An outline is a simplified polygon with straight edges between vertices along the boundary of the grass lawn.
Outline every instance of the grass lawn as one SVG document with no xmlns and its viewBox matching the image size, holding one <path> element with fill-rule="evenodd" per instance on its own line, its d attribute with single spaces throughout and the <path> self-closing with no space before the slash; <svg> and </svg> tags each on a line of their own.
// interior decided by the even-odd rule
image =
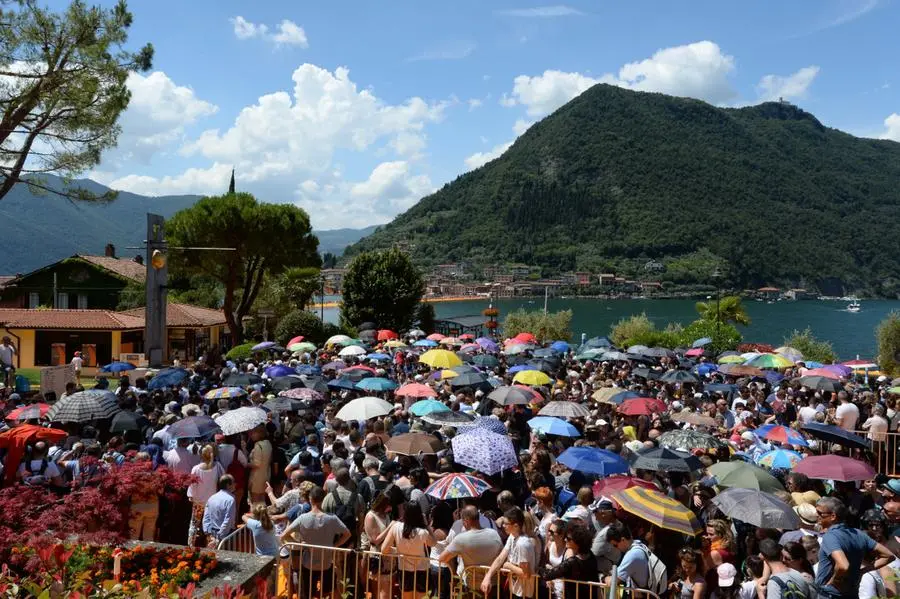
<svg viewBox="0 0 900 599">
<path fill-rule="evenodd" d="M 40 386 L 40 368 L 24 368 L 16 370 L 16 375 L 21 375 L 27 378 L 31 386 L 31 391 L 38 391 Z M 93 388 L 96 384 L 96 379 L 91 377 L 83 376 L 81 382 L 85 389 Z"/>
</svg>

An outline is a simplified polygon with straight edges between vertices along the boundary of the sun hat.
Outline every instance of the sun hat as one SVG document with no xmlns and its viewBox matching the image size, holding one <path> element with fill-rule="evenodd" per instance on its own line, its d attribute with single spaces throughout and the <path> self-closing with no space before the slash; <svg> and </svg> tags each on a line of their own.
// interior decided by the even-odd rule
<svg viewBox="0 0 900 599">
<path fill-rule="evenodd" d="M 792 492 L 791 497 L 795 505 L 807 504 L 811 504 L 813 505 L 821 498 L 819 494 L 810 490 L 811 491 L 799 492 Z"/>
<path fill-rule="evenodd" d="M 804 524 L 811 526 L 814 526 L 817 522 L 817 513 L 814 505 L 810 503 L 803 503 L 792 508 Z"/>
</svg>

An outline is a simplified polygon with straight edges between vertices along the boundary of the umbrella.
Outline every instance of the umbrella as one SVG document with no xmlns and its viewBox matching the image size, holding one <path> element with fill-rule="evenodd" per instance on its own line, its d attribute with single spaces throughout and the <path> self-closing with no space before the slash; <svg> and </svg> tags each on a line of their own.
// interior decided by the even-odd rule
<svg viewBox="0 0 900 599">
<path fill-rule="evenodd" d="M 599 348 L 590 348 L 576 354 L 575 359 L 581 361 L 594 360 L 598 360 L 602 356 L 607 353 L 605 349 Z"/>
<path fill-rule="evenodd" d="M 748 361 L 746 364 L 752 366 L 759 368 L 770 368 L 775 369 L 788 368 L 794 365 L 794 362 L 780 354 L 768 353 L 764 353 Z"/>
<path fill-rule="evenodd" d="M 225 399 L 241 397 L 248 394 L 243 388 L 237 387 L 221 387 L 219 388 L 212 389 L 204 395 L 205 399 L 213 400 L 218 399 Z"/>
<path fill-rule="evenodd" d="M 594 392 L 591 397 L 595 401 L 601 403 L 615 403 L 610 400 L 615 396 L 625 391 L 624 389 L 617 387 L 603 387 Z M 635 397 L 639 396 L 639 394 L 635 393 Z"/>
<path fill-rule="evenodd" d="M 795 363 L 803 360 L 803 356 L 801 352 L 793 347 L 786 346 L 782 346 L 775 349 L 774 353 L 781 355 Z"/>
<path fill-rule="evenodd" d="M 349 345 L 340 350 L 341 351 L 337 354 L 341 357 L 349 357 L 360 356 L 366 354 L 366 349 L 358 345 Z"/>
<path fill-rule="evenodd" d="M 107 390 L 92 389 L 72 394 L 57 401 L 46 413 L 46 418 L 53 422 L 75 422 L 82 423 L 111 417 L 120 411 L 115 394 Z"/>
<path fill-rule="evenodd" d="M 599 475 L 604 477 L 613 474 L 628 474 L 629 466 L 626 460 L 619 455 L 604 449 L 593 447 L 569 447 L 556 460 L 574 471 Z"/>
<path fill-rule="evenodd" d="M 254 352 L 260 351 L 264 351 L 276 345 L 276 343 L 271 341 L 265 341 L 254 345 L 250 350 Z"/>
<path fill-rule="evenodd" d="M 356 366 L 343 370 L 340 378 L 348 379 L 356 383 L 367 377 L 374 377 L 376 373 L 373 369 L 363 366 Z"/>
<path fill-rule="evenodd" d="M 469 424 L 463 424 L 458 427 L 458 433 L 463 434 L 478 429 L 486 429 L 497 434 L 506 435 L 508 431 L 503 423 L 497 418 L 490 416 L 484 416 L 476 419 Z"/>
<path fill-rule="evenodd" d="M 406 334 L 410 337 L 424 337 L 426 332 L 419 329 L 412 329 Z"/>
<path fill-rule="evenodd" d="M 329 338 L 325 343 L 326 346 L 342 346 L 350 344 L 353 340 L 349 336 L 338 334 L 340 335 L 335 335 Z"/>
<path fill-rule="evenodd" d="M 660 376 L 660 381 L 668 383 L 697 383 L 698 381 L 697 377 L 689 372 L 681 370 L 671 370 Z"/>
<path fill-rule="evenodd" d="M 516 468 L 519 464 L 515 450 L 509 437 L 505 435 L 500 435 L 485 429 L 481 429 L 455 436 L 451 441 L 453 451 L 454 461 L 459 464 L 479 471 L 489 475 L 496 474 L 505 470 Z"/>
<path fill-rule="evenodd" d="M 461 411 L 455 412 L 451 411 L 445 412 L 433 412 L 422 417 L 422 420 L 436 426 L 450 426 L 455 427 L 462 424 L 469 424 L 475 420 L 475 416 Z"/>
<path fill-rule="evenodd" d="M 149 381 L 147 386 L 149 390 L 155 390 L 177 385 L 184 381 L 189 375 L 188 371 L 182 368 L 169 368 L 158 371 Z"/>
<path fill-rule="evenodd" d="M 821 391 L 826 391 L 824 390 L 835 392 L 842 390 L 843 388 L 842 384 L 833 378 L 820 376 L 804 376 L 796 379 L 799 383 L 799 384 L 810 389 Z"/>
<path fill-rule="evenodd" d="M 693 513 L 678 501 L 667 496 L 658 491 L 639 487 L 633 487 L 612 494 L 611 498 L 616 501 L 623 510 L 661 528 L 692 536 L 701 531 L 701 525 Z"/>
<path fill-rule="evenodd" d="M 840 373 L 826 367 L 817 368 L 808 370 L 804 373 L 804 377 L 812 377 L 814 376 L 823 377 L 835 380 L 839 380 L 843 376 L 847 376 L 847 375 Z"/>
<path fill-rule="evenodd" d="M 705 352 L 704 348 L 693 348 L 686 351 L 684 355 L 688 357 L 697 357 L 702 356 Z"/>
<path fill-rule="evenodd" d="M 377 330 L 377 325 L 373 322 L 367 321 L 360 324 L 357 328 L 358 332 Z"/>
<path fill-rule="evenodd" d="M 243 387 L 262 383 L 262 378 L 258 375 L 250 373 L 233 373 L 226 378 L 223 382 L 224 386 Z M 156 379 L 156 376 L 151 382 Z"/>
<path fill-rule="evenodd" d="M 322 372 L 331 370 L 335 371 L 339 371 L 344 369 L 348 366 L 344 361 L 340 360 L 336 360 L 328 363 L 322 366 Z"/>
<path fill-rule="evenodd" d="M 560 353 L 567 353 L 570 349 L 570 344 L 564 341 L 555 341 L 550 345 L 550 349 Z"/>
<path fill-rule="evenodd" d="M 768 424 L 760 427 L 754 431 L 758 436 L 772 441 L 776 441 L 783 444 L 808 446 L 806 439 L 797 431 L 786 426 L 774 424 Z"/>
<path fill-rule="evenodd" d="M 271 380 L 270 383 L 271 388 L 276 391 L 282 391 L 295 388 L 300 388 L 304 386 L 304 381 L 301 376 L 295 374 L 278 377 Z"/>
<path fill-rule="evenodd" d="M 708 337 L 704 337 L 694 341 L 692 344 L 692 348 L 701 348 L 712 343 L 714 341 Z"/>
<path fill-rule="evenodd" d="M 286 343 L 289 349 L 291 345 L 302 342 L 304 341 L 305 337 L 301 335 L 293 337 Z"/>
<path fill-rule="evenodd" d="M 391 437 L 386 443 L 385 447 L 388 451 L 399 454 L 413 456 L 420 454 L 435 454 L 445 448 L 440 440 L 432 434 L 417 432 L 412 432 Z"/>
<path fill-rule="evenodd" d="M 606 337 L 595 337 L 587 340 L 584 345 L 590 348 L 605 348 L 612 347 L 612 342 Z"/>
<path fill-rule="evenodd" d="M 49 404 L 43 403 L 35 403 L 11 410 L 4 418 L 5 419 L 20 421 L 25 420 L 41 418 L 45 416 L 51 407 Z"/>
<path fill-rule="evenodd" d="M 796 530 L 800 524 L 798 516 L 791 506 L 769 493 L 754 489 L 736 488 L 729 488 L 714 496 L 711 501 L 721 512 L 730 518 L 744 522 L 760 528 L 769 529 Z"/>
<path fill-rule="evenodd" d="M 842 364 L 851 368 L 856 369 L 873 369 L 878 367 L 878 364 L 874 362 L 860 359 L 859 359 L 857 355 L 857 359 L 844 362 Z"/>
<path fill-rule="evenodd" d="M 533 386 L 540 386 L 550 384 L 553 380 L 543 372 L 536 370 L 529 370 L 516 373 L 513 379 L 513 382 Z"/>
<path fill-rule="evenodd" d="M 204 415 L 197 415 L 174 421 L 165 431 L 172 439 L 189 438 L 206 438 L 222 430 L 221 428 L 211 417 Z"/>
<path fill-rule="evenodd" d="M 732 364 L 728 364 L 720 365 L 719 372 L 731 376 L 739 377 L 742 376 L 763 376 L 764 372 L 760 369 L 755 367 L 741 364 Z"/>
<path fill-rule="evenodd" d="M 538 370 L 534 365 L 528 364 L 518 364 L 508 369 L 508 374 L 516 374 L 519 372 L 530 370 Z"/>
<path fill-rule="evenodd" d="M 296 353 L 300 353 L 307 352 L 305 353 L 313 352 L 316 348 L 315 344 L 308 342 L 298 342 L 296 343 L 292 343 L 288 345 L 287 349 L 292 352 Z"/>
<path fill-rule="evenodd" d="M 658 447 L 639 451 L 631 461 L 631 466 L 635 469 L 658 471 L 692 472 L 702 469 L 703 465 L 698 458 L 689 453 L 676 451 L 665 447 Z"/>
<path fill-rule="evenodd" d="M 455 388 L 472 387 L 480 387 L 487 384 L 487 377 L 481 373 L 473 372 L 467 372 L 458 375 L 450 380 L 451 387 Z"/>
<path fill-rule="evenodd" d="M 388 329 L 382 329 L 377 332 L 377 341 L 386 341 L 394 339 L 398 339 L 399 337 L 398 333 Z"/>
<path fill-rule="evenodd" d="M 302 364 L 296 367 L 296 373 L 303 375 L 320 375 L 322 372 L 321 368 L 308 364 Z"/>
<path fill-rule="evenodd" d="M 470 373 L 480 373 L 479 369 L 471 365 L 467 364 L 462 364 L 462 365 L 454 367 L 450 369 L 459 374 Z"/>
<path fill-rule="evenodd" d="M 841 377 L 848 377 L 853 373 L 853 369 L 850 368 L 841 364 L 829 364 L 822 367 L 821 366 L 822 370 L 829 371 Z M 807 375 L 811 374 L 808 371 L 806 374 Z"/>
<path fill-rule="evenodd" d="M 571 437 L 577 437 L 582 434 L 571 424 L 559 418 L 544 416 L 537 416 L 527 421 L 528 426 L 540 433 Z"/>
<path fill-rule="evenodd" d="M 628 361 L 633 359 L 633 356 L 622 352 L 614 351 L 607 351 L 599 355 L 599 358 L 605 361 Z"/>
<path fill-rule="evenodd" d="M 710 363 L 701 363 L 695 367 L 695 371 L 698 375 L 703 376 L 712 372 L 718 371 L 718 366 L 714 364 Z"/>
<path fill-rule="evenodd" d="M 462 346 L 464 342 L 460 339 L 455 337 L 445 337 L 439 341 L 439 345 L 456 346 Z"/>
<path fill-rule="evenodd" d="M 801 460 L 799 464 L 793 469 L 795 473 L 804 474 L 810 478 L 817 479 L 843 481 L 861 481 L 875 478 L 877 471 L 870 465 L 864 462 L 843 456 L 830 455 L 809 456 Z"/>
<path fill-rule="evenodd" d="M 419 383 L 409 383 L 398 388 L 394 391 L 396 396 L 421 398 L 436 397 L 437 393 L 432 387 Z"/>
<path fill-rule="evenodd" d="M 615 492 L 634 487 L 641 487 L 654 490 L 659 490 L 658 486 L 652 482 L 648 481 L 629 475 L 614 475 L 599 480 L 595 482 L 592 489 L 595 498 L 603 496 L 608 496 Z"/>
<path fill-rule="evenodd" d="M 371 377 L 363 379 L 356 384 L 357 389 L 375 392 L 381 392 L 393 390 L 399 387 L 397 383 L 389 379 L 381 377 Z"/>
<path fill-rule="evenodd" d="M 215 421 L 225 435 L 232 435 L 237 434 L 251 430 L 260 425 L 265 424 L 268 420 L 268 413 L 260 408 L 254 407 L 242 407 L 234 410 L 230 410 L 216 418 Z"/>
<path fill-rule="evenodd" d="M 283 396 L 279 396 L 275 398 L 267 400 L 263 405 L 266 408 L 274 412 L 291 412 L 300 410 L 308 407 L 304 402 Z"/>
<path fill-rule="evenodd" d="M 513 339 L 519 342 L 524 343 L 530 343 L 535 344 L 538 342 L 536 338 L 532 333 L 528 332 L 521 332 L 516 335 Z"/>
<path fill-rule="evenodd" d="M 470 333 L 467 333 L 459 335 L 460 340 L 472 341 L 475 339 L 474 335 Z"/>
<path fill-rule="evenodd" d="M 384 347 L 391 348 L 398 348 L 407 347 L 407 344 L 397 339 L 388 341 L 384 345 Z"/>
<path fill-rule="evenodd" d="M 837 426 L 818 423 L 806 423 L 800 428 L 812 436 L 829 442 L 841 444 L 846 447 L 855 447 L 863 449 L 870 449 L 871 445 L 870 441 L 865 438 L 844 430 Z"/>
<path fill-rule="evenodd" d="M 584 405 L 569 401 L 551 401 L 539 411 L 539 416 L 551 416 L 565 418 L 585 418 L 590 415 L 590 411 Z"/>
<path fill-rule="evenodd" d="M 306 388 L 313 390 L 321 394 L 323 394 L 329 391 L 329 388 L 322 377 L 307 377 L 301 379 Z"/>
<path fill-rule="evenodd" d="M 718 364 L 743 364 L 744 358 L 739 355 L 733 355 L 728 355 L 720 356 L 718 360 Z"/>
<path fill-rule="evenodd" d="M 522 354 L 528 351 L 535 349 L 535 346 L 531 344 L 522 344 L 516 343 L 514 344 L 505 346 L 503 353 L 507 355 L 517 355 Z"/>
<path fill-rule="evenodd" d="M 642 355 L 656 358 L 667 357 L 675 357 L 675 352 L 667 348 L 653 347 L 654 348 L 649 348 L 639 352 Z"/>
<path fill-rule="evenodd" d="M 482 347 L 485 351 L 492 352 L 499 352 L 499 347 L 497 343 L 491 339 L 483 337 L 478 337 L 480 338 L 475 339 L 475 343 Z"/>
<path fill-rule="evenodd" d="M 322 393 L 312 389 L 304 387 L 299 387 L 285 390 L 280 392 L 279 396 L 297 400 L 314 401 L 320 401 L 324 400 Z"/>
<path fill-rule="evenodd" d="M 367 396 L 352 400 L 345 405 L 337 412 L 336 417 L 341 420 L 345 421 L 358 420 L 365 420 L 389 414 L 393 409 L 392 404 L 380 398 L 371 396 Z"/>
<path fill-rule="evenodd" d="M 123 433 L 129 431 L 140 431 L 149 425 L 149 420 L 142 414 L 131 411 L 121 411 L 113 416 L 109 430 L 113 433 Z"/>
<path fill-rule="evenodd" d="M 415 347 L 425 347 L 430 348 L 437 347 L 438 343 L 432 340 L 428 339 L 425 339 L 417 341 L 412 345 Z"/>
<path fill-rule="evenodd" d="M 120 362 L 116 361 L 118 362 L 113 362 L 104 366 L 99 369 L 100 372 L 109 373 L 118 373 L 126 371 L 135 369 L 137 367 L 135 365 L 125 362 Z"/>
<path fill-rule="evenodd" d="M 326 387 L 330 390 L 348 390 L 348 391 L 357 389 L 356 383 L 348 378 L 341 377 L 328 382 Z"/>
<path fill-rule="evenodd" d="M 448 369 L 453 367 L 462 365 L 462 360 L 454 353 L 450 351 L 441 349 L 433 349 L 426 352 L 419 357 L 419 362 L 436 369 Z"/>
<path fill-rule="evenodd" d="M 479 478 L 464 474 L 454 473 L 445 476 L 437 480 L 433 483 L 425 490 L 426 494 L 441 500 L 469 498 L 479 497 L 483 493 L 491 488 L 490 484 Z"/>
<path fill-rule="evenodd" d="M 450 407 L 435 399 L 429 398 L 427 399 L 419 400 L 410 406 L 409 411 L 416 416 L 423 416 L 437 412 L 445 412 L 450 411 Z"/>
<path fill-rule="evenodd" d="M 388 354 L 377 352 L 375 353 L 371 353 L 366 355 L 364 360 L 377 361 L 381 361 L 390 360 L 391 356 Z"/>
<path fill-rule="evenodd" d="M 13 482 L 20 463 L 28 446 L 39 440 L 47 441 L 48 445 L 62 441 L 68 436 L 67 431 L 43 427 L 43 426 L 26 424 L 4 431 L 0 433 L 0 449 L 6 449 L 4 473 L 4 481 L 7 485 Z"/>
<path fill-rule="evenodd" d="M 530 389 L 517 386 L 501 386 L 490 392 L 487 397 L 492 400 L 501 405 L 526 405 L 537 400 Z"/>
<path fill-rule="evenodd" d="M 764 453 L 756 459 L 756 464 L 771 469 L 780 469 L 791 470 L 801 461 L 802 457 L 799 453 L 789 450 L 777 449 Z"/>
<path fill-rule="evenodd" d="M 658 437 L 658 445 L 675 449 L 686 449 L 688 450 L 697 448 L 704 449 L 717 449 L 723 445 L 721 441 L 709 434 L 690 430 L 675 430 L 664 433 Z"/>
<path fill-rule="evenodd" d="M 276 366 L 271 366 L 265 369 L 265 375 L 271 379 L 274 378 L 291 375 L 295 375 L 296 371 L 288 366 L 284 365 L 274 365 Z"/>
<path fill-rule="evenodd" d="M 624 400 L 618 408 L 619 412 L 626 415 L 649 415 L 655 413 L 665 412 L 667 408 L 664 402 L 655 398 L 637 397 Z"/>
<path fill-rule="evenodd" d="M 682 422 L 698 426 L 715 427 L 717 424 L 714 418 L 695 412 L 682 411 L 671 415 L 671 419 L 676 422 Z"/>
<path fill-rule="evenodd" d="M 454 378 L 461 374 L 451 369 L 444 369 L 432 373 L 431 378 L 435 380 L 445 380 L 449 379 Z"/>
<path fill-rule="evenodd" d="M 427 336 L 427 339 L 433 341 L 438 342 L 441 340 L 445 337 L 443 334 L 437 333 L 436 332 Z"/>
<path fill-rule="evenodd" d="M 474 356 L 472 360 L 472 364 L 484 368 L 493 368 L 498 367 L 500 363 L 499 359 L 494 356 L 482 354 Z"/>
<path fill-rule="evenodd" d="M 712 465 L 709 469 L 710 474 L 716 477 L 719 486 L 727 488 L 735 487 L 760 490 L 770 492 L 781 491 L 785 490 L 780 482 L 767 471 L 754 465 L 741 461 L 733 461 L 731 462 L 720 462 Z"/>
</svg>

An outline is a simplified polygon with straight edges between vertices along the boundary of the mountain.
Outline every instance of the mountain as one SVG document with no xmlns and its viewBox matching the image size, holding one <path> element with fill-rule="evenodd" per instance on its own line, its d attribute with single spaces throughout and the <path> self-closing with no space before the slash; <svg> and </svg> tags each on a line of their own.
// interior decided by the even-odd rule
<svg viewBox="0 0 900 599">
<path fill-rule="evenodd" d="M 191 206 L 202 196 L 192 195 L 150 197 L 121 191 L 114 202 L 107 203 L 77 203 L 52 194 L 34 194 L 24 185 L 18 185 L 0 201 L 0 275 L 24 273 L 77 253 L 90 254 L 102 254 L 107 243 L 115 245 L 118 256 L 133 256 L 143 251 L 125 249 L 141 246 L 146 238 L 146 212 L 152 212 L 168 218 L 180 210 Z M 376 226 L 363 229 L 339 229 L 315 232 L 320 240 L 320 253 L 330 252 L 340 256 L 344 248 L 374 231 Z M 108 189 L 92 180 L 79 180 L 78 185 L 100 195 Z M 47 175 L 45 184 L 61 187 L 61 180 Z"/>
<path fill-rule="evenodd" d="M 814 116 L 788 103 L 768 103 L 737 109 L 723 109 L 695 100 L 626 90 L 602 84 L 593 87 L 529 129 L 502 156 L 444 186 L 365 239 L 347 249 L 345 255 L 404 242 L 423 265 L 461 261 L 474 265 L 518 263 L 541 266 L 545 274 L 575 270 L 641 274 L 642 266 L 654 261 L 667 270 L 653 278 L 685 283 L 709 283 L 714 265 L 723 265 L 728 284 L 749 289 L 769 284 L 829 288 L 842 287 L 885 295 L 900 293 L 900 143 L 860 138 L 823 126 Z"/>
</svg>

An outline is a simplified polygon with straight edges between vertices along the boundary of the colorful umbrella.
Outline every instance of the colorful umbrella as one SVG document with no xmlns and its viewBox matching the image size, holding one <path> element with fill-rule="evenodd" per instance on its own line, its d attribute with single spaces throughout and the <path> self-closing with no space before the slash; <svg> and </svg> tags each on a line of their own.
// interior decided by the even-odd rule
<svg viewBox="0 0 900 599">
<path fill-rule="evenodd" d="M 486 429 L 479 429 L 467 433 L 455 436 L 451 441 L 455 462 L 464 466 L 475 469 L 488 475 L 492 475 L 518 466 L 518 461 L 516 453 L 509 436 L 496 434 Z"/>
<path fill-rule="evenodd" d="M 765 368 L 777 369 L 788 368 L 794 365 L 794 362 L 781 354 L 765 353 L 757 356 L 749 360 L 746 365 L 762 369 Z"/>
<path fill-rule="evenodd" d="M 782 346 L 775 349 L 774 352 L 775 353 L 783 356 L 789 360 L 795 363 L 803 360 L 804 358 L 802 352 L 794 348 L 787 346 Z"/>
<path fill-rule="evenodd" d="M 432 387 L 419 383 L 410 383 L 400 387 L 395 391 L 395 395 L 401 397 L 411 397 L 420 398 L 437 397 L 437 392 Z"/>
<path fill-rule="evenodd" d="M 767 471 L 754 465 L 741 461 L 734 461 L 730 462 L 720 462 L 712 465 L 709 469 L 710 474 L 716 477 L 719 486 L 727 488 L 734 487 L 749 489 L 755 489 L 770 492 L 781 491 L 785 490 L 780 482 Z"/>
<path fill-rule="evenodd" d="M 770 469 L 780 469 L 791 470 L 795 468 L 797 464 L 801 461 L 802 457 L 798 452 L 781 449 L 777 449 L 765 453 L 758 457 L 756 461 L 757 465 Z"/>
<path fill-rule="evenodd" d="M 838 373 L 826 367 L 817 368 L 808 370 L 804 373 L 804 377 L 813 376 L 817 376 L 831 379 L 835 380 L 839 380 L 843 376 L 847 376 Z"/>
<path fill-rule="evenodd" d="M 791 445 L 808 446 L 806 439 L 797 431 L 786 426 L 775 424 L 768 424 L 760 427 L 754 431 L 759 437 L 785 444 Z"/>
<path fill-rule="evenodd" d="M 590 410 L 581 404 L 570 401 L 551 401 L 538 412 L 539 416 L 551 416 L 565 418 L 585 418 L 590 416 Z"/>
<path fill-rule="evenodd" d="M 463 424 L 458 427 L 458 433 L 461 434 L 467 433 L 480 428 L 485 429 L 498 434 L 504 435 L 508 432 L 503 422 L 492 416 L 484 416 L 477 418 L 469 424 Z"/>
<path fill-rule="evenodd" d="M 242 397 L 247 395 L 247 391 L 239 387 L 222 387 L 218 388 L 212 389 L 205 394 L 203 398 L 211 400 L 224 399 Z"/>
<path fill-rule="evenodd" d="M 442 369 L 444 370 L 439 370 L 432 373 L 430 378 L 437 380 L 445 380 L 457 377 L 461 374 L 455 370 L 449 369 Z"/>
<path fill-rule="evenodd" d="M 413 343 L 414 347 L 420 347 L 433 348 L 438 346 L 438 342 L 428 339 L 419 340 Z"/>
<path fill-rule="evenodd" d="M 857 358 L 857 359 L 848 361 L 841 363 L 845 366 L 855 369 L 873 369 L 878 367 L 878 364 L 872 361 L 865 360 Z"/>
<path fill-rule="evenodd" d="M 612 494 L 611 498 L 616 501 L 623 510 L 661 528 L 678 532 L 687 535 L 695 535 L 701 531 L 701 525 L 693 513 L 678 501 L 667 496 L 658 491 L 639 487 L 633 487 Z"/>
<path fill-rule="evenodd" d="M 664 413 L 667 409 L 665 403 L 658 399 L 654 398 L 640 397 L 625 399 L 618 408 L 619 412 L 626 415 L 649 415 L 655 413 Z"/>
<path fill-rule="evenodd" d="M 538 416 L 526 421 L 529 427 L 541 433 L 570 437 L 577 437 L 582 434 L 571 424 L 559 418 L 544 416 Z"/>
<path fill-rule="evenodd" d="M 730 488 L 723 491 L 712 498 L 711 502 L 728 517 L 760 528 L 771 529 L 794 530 L 799 527 L 800 521 L 798 516 L 791 506 L 769 493 L 752 489 Z"/>
<path fill-rule="evenodd" d="M 571 469 L 585 473 L 596 474 L 604 477 L 613 474 L 627 474 L 630 468 L 626 460 L 619 455 L 604 449 L 593 447 L 570 447 L 560 454 L 557 461 Z"/>
<path fill-rule="evenodd" d="M 274 378 L 291 375 L 295 375 L 296 371 L 292 368 L 288 366 L 284 365 L 277 365 L 266 368 L 264 372 L 266 376 L 270 378 Z"/>
<path fill-rule="evenodd" d="M 449 407 L 440 401 L 429 398 L 415 402 L 410 406 L 409 411 L 416 416 L 423 416 L 437 412 L 445 412 L 450 411 Z"/>
<path fill-rule="evenodd" d="M 310 401 L 320 401 L 324 400 L 324 396 L 319 392 L 309 388 L 303 387 L 298 388 L 294 388 L 281 391 L 278 395 L 281 397 L 286 397 L 290 399 Z"/>
<path fill-rule="evenodd" d="M 432 349 L 422 354 L 419 358 L 419 362 L 436 369 L 448 369 L 455 366 L 459 366 L 463 364 L 462 360 L 454 353 L 450 351 L 441 349 Z"/>
<path fill-rule="evenodd" d="M 397 383 L 389 379 L 381 377 L 369 377 L 363 379 L 356 383 L 356 388 L 367 391 L 376 392 L 381 392 L 393 390 L 399 387 Z"/>
<path fill-rule="evenodd" d="M 222 430 L 223 434 L 228 435 L 237 434 L 248 431 L 268 422 L 268 414 L 265 410 L 255 407 L 242 407 L 235 410 L 230 410 L 214 419 L 216 423 Z"/>
<path fill-rule="evenodd" d="M 468 341 L 473 341 L 476 337 L 472 334 L 470 333 L 460 334 L 459 337 L 460 339 Z"/>
<path fill-rule="evenodd" d="M 758 367 L 741 364 L 734 364 L 730 363 L 726 364 L 720 365 L 719 372 L 731 376 L 739 377 L 748 376 L 763 376 L 764 372 Z"/>
<path fill-rule="evenodd" d="M 305 338 L 304 336 L 300 335 L 299 335 L 290 339 L 286 344 L 289 350 L 291 345 L 303 342 Z"/>
<path fill-rule="evenodd" d="M 705 350 L 701 347 L 696 347 L 698 348 L 693 348 L 686 351 L 684 355 L 688 357 L 698 357 L 703 355 Z"/>
<path fill-rule="evenodd" d="M 350 344 L 353 340 L 348 336 L 339 334 L 331 337 L 325 342 L 325 346 L 341 346 Z"/>
<path fill-rule="evenodd" d="M 46 413 L 46 418 L 52 422 L 75 422 L 82 423 L 111 417 L 120 411 L 116 395 L 110 391 L 93 389 L 72 394 L 57 401 Z"/>
<path fill-rule="evenodd" d="M 550 384 L 553 380 L 544 373 L 538 370 L 528 370 L 517 373 L 514 377 L 513 382 L 531 386 L 540 386 Z"/>
<path fill-rule="evenodd" d="M 659 487 L 651 481 L 647 481 L 630 475 L 613 475 L 594 482 L 592 489 L 594 497 L 609 496 L 613 493 L 634 487 L 641 487 L 653 490 L 659 490 Z"/>
<path fill-rule="evenodd" d="M 288 350 L 295 353 L 300 353 L 307 352 L 305 353 L 313 352 L 316 348 L 315 344 L 308 342 L 295 342 L 297 343 L 292 343 L 287 346 Z"/>
<path fill-rule="evenodd" d="M 275 342 L 270 341 L 266 341 L 257 344 L 252 347 L 250 351 L 264 351 L 276 345 Z"/>
<path fill-rule="evenodd" d="M 871 465 L 845 456 L 825 455 L 809 456 L 801 460 L 799 464 L 793 469 L 795 473 L 804 474 L 810 478 L 817 479 L 843 481 L 861 481 L 875 478 L 877 471 Z"/>
<path fill-rule="evenodd" d="M 480 346 L 486 351 L 495 353 L 499 351 L 499 347 L 497 343 L 491 339 L 483 337 L 478 337 L 480 338 L 475 339 L 475 344 L 476 343 Z"/>
<path fill-rule="evenodd" d="M 726 356 L 721 356 L 718 360 L 718 364 L 743 364 L 744 358 L 739 355 L 728 355 Z"/>
<path fill-rule="evenodd" d="M 63 430 L 48 428 L 42 426 L 25 424 L 0 432 L 0 449 L 6 449 L 4 473 L 4 483 L 9 484 L 14 481 L 20 463 L 25 454 L 27 446 L 41 440 L 50 444 L 59 442 L 66 438 L 68 433 Z"/>
<path fill-rule="evenodd" d="M 342 421 L 361 420 L 363 421 L 389 414 L 394 409 L 392 404 L 380 398 L 372 396 L 368 396 L 352 400 L 345 405 L 337 412 L 336 417 Z"/>
<path fill-rule="evenodd" d="M 440 500 L 457 499 L 478 497 L 491 488 L 490 484 L 479 478 L 469 475 L 457 473 L 453 473 L 445 476 L 437 480 L 428 487 L 425 493 Z"/>
<path fill-rule="evenodd" d="M 702 469 L 703 465 L 698 458 L 687 452 L 681 452 L 663 447 L 642 450 L 636 453 L 631 462 L 631 466 L 636 470 L 640 469 L 645 470 L 673 472 L 693 472 Z"/>
<path fill-rule="evenodd" d="M 5 419 L 19 421 L 44 417 L 51 408 L 50 404 L 42 403 L 35 403 L 11 410 L 4 418 Z"/>
<path fill-rule="evenodd" d="M 437 342 L 444 338 L 445 336 L 439 333 L 433 333 L 427 336 L 428 341 L 429 340 Z"/>
<path fill-rule="evenodd" d="M 384 446 L 387 450 L 397 454 L 414 456 L 420 454 L 435 454 L 445 448 L 440 440 L 432 434 L 420 432 L 412 432 L 391 437 Z"/>
<path fill-rule="evenodd" d="M 533 334 L 529 332 L 521 332 L 512 338 L 521 343 L 530 343 L 537 344 L 537 339 Z"/>
<path fill-rule="evenodd" d="M 460 339 L 455 337 L 445 337 L 439 341 L 439 345 L 454 346 L 462 346 L 464 342 Z"/>
</svg>

